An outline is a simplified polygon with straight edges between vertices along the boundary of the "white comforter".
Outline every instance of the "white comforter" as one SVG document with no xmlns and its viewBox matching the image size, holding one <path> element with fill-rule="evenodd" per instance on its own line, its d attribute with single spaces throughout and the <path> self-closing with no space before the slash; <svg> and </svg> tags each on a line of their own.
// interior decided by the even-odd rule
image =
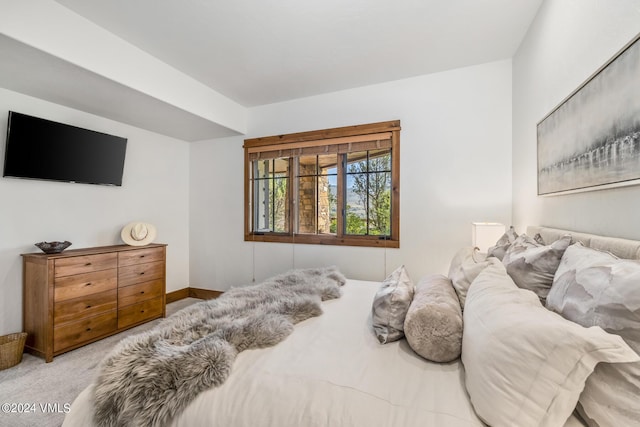
<svg viewBox="0 0 640 427">
<path fill-rule="evenodd" d="M 371 304 L 379 283 L 349 280 L 343 289 L 343 298 L 323 303 L 324 314 L 296 325 L 294 332 L 283 342 L 271 348 L 245 351 L 238 355 L 230 376 L 223 386 L 201 393 L 171 425 L 189 427 L 205 426 L 210 427 L 309 427 L 436 426 L 441 427 L 484 426 L 473 411 L 464 386 L 464 371 L 460 360 L 447 364 L 430 363 L 413 353 L 404 340 L 384 345 L 379 344 L 372 331 L 370 318 Z M 83 427 L 92 426 L 91 386 L 81 393 L 74 403 L 63 425 Z M 566 425 L 576 425 L 573 418 Z"/>
</svg>

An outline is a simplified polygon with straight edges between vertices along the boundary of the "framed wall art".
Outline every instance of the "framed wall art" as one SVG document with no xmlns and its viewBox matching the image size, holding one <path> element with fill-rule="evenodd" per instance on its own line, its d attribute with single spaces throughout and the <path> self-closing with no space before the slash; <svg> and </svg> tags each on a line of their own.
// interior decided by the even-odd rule
<svg viewBox="0 0 640 427">
<path fill-rule="evenodd" d="M 537 124 L 538 195 L 562 194 L 569 192 L 586 191 L 628 185 L 640 184 L 640 35 L 638 35 L 558 106 Z"/>
</svg>

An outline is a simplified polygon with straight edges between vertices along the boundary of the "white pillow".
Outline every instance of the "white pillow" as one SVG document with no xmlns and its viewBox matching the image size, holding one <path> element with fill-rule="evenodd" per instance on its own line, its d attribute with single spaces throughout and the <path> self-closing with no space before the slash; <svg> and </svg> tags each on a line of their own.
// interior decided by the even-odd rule
<svg viewBox="0 0 640 427">
<path fill-rule="evenodd" d="M 462 351 L 462 360 L 465 368 L 466 386 L 472 403 L 479 417 L 493 427 L 508 426 L 562 426 L 573 412 L 586 380 L 598 362 L 631 362 L 640 360 L 639 356 L 618 336 L 609 334 L 598 327 L 585 328 L 567 320 L 543 307 L 535 293 L 517 287 L 502 265 L 493 264 L 480 273 L 470 287 L 463 315 L 464 325 Z"/>
<path fill-rule="evenodd" d="M 485 254 L 480 253 L 478 249 L 473 247 L 464 247 L 459 250 L 451 261 L 448 276 L 451 280 L 459 300 L 461 308 L 464 309 L 466 295 L 471 282 L 477 277 L 479 273 L 492 263 L 497 263 L 501 262 L 496 257 L 487 258 Z"/>
</svg>

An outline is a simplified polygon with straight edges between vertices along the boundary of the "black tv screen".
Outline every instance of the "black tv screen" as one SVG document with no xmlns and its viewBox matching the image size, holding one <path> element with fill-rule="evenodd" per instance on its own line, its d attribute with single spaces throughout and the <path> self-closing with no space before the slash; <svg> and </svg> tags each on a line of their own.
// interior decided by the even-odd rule
<svg viewBox="0 0 640 427">
<path fill-rule="evenodd" d="M 10 111 L 8 122 L 3 176 L 93 184 L 121 186 L 122 180 L 127 139 Z"/>
</svg>

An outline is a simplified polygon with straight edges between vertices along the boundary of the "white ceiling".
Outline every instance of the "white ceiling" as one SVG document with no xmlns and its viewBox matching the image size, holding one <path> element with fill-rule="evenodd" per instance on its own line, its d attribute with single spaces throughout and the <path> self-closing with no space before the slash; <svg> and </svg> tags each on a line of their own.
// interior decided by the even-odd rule
<svg viewBox="0 0 640 427">
<path fill-rule="evenodd" d="M 266 104 L 509 58 L 515 53 L 543 0 L 303 0 L 242 0 L 224 1 L 202 0 L 55 0 L 60 4 L 233 100 L 247 107 Z"/>
<path fill-rule="evenodd" d="M 0 87 L 187 141 L 196 141 L 240 134 L 246 131 L 247 108 L 510 58 L 517 50 L 543 0 L 231 0 L 33 0 L 19 2 L 4 1 L 0 15 Z"/>
</svg>

